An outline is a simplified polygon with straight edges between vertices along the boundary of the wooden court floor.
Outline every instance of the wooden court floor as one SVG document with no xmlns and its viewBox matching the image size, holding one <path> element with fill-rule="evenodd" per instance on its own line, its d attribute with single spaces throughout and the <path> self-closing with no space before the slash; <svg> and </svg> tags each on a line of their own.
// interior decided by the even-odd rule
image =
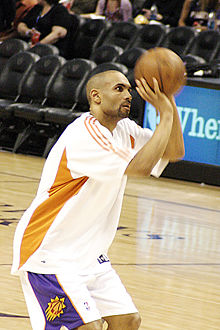
<svg viewBox="0 0 220 330">
<path fill-rule="evenodd" d="M 119 274 L 137 306 L 142 317 L 141 329 L 158 330 L 220 330 L 220 187 L 210 186 L 163 178 L 148 178 L 146 179 L 129 179 L 127 185 L 119 227 L 114 241 L 109 253 L 113 266 Z M 0 285 L 0 330 L 30 330 L 31 328 L 26 307 L 18 277 L 10 275 L 10 271 L 12 259 L 12 243 L 15 228 L 23 212 L 29 205 L 37 189 L 44 159 L 37 157 L 0 152 L 0 272 L 1 276 Z"/>
</svg>

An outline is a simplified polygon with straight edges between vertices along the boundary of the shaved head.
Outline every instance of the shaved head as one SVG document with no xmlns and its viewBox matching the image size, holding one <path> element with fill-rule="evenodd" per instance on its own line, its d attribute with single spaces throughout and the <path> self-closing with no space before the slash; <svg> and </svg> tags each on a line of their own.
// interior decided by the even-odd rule
<svg viewBox="0 0 220 330">
<path fill-rule="evenodd" d="M 105 85 L 107 83 L 111 81 L 112 77 L 112 75 L 121 75 L 124 77 L 125 77 L 120 71 L 114 70 L 110 70 L 102 72 L 96 74 L 89 79 L 86 85 L 86 90 L 87 98 L 90 104 L 91 100 L 90 93 L 92 89 L 102 89 Z"/>
</svg>

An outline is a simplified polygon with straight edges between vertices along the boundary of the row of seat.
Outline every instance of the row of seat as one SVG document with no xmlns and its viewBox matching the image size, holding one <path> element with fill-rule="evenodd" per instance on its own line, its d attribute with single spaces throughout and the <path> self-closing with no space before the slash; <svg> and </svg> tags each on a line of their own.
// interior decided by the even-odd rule
<svg viewBox="0 0 220 330">
<path fill-rule="evenodd" d="M 220 31 L 210 30 L 198 32 L 194 29 L 186 26 L 184 27 L 168 28 L 163 25 L 154 24 L 142 25 L 138 25 L 131 22 L 116 22 L 109 25 L 109 22 L 102 20 L 94 19 L 96 20 L 87 20 L 81 25 L 74 41 L 72 57 L 90 58 L 92 52 L 98 47 L 102 45 L 115 45 L 120 47 L 124 50 L 136 47 L 147 49 L 159 46 L 168 48 L 176 52 L 180 56 L 184 56 L 188 54 L 199 56 L 208 62 L 220 56 Z"/>
<path fill-rule="evenodd" d="M 118 46 L 124 50 L 131 48 L 142 48 L 146 50 L 151 48 L 160 46 L 168 48 L 172 50 L 187 61 L 187 59 L 192 60 L 189 55 L 195 56 L 194 60 L 199 57 L 203 62 L 209 62 L 220 58 L 220 32 L 213 30 L 202 31 L 198 33 L 192 27 L 178 27 L 169 29 L 165 26 L 156 24 L 140 25 L 135 24 L 132 22 L 119 22 L 111 23 L 105 20 L 97 19 L 84 19 L 80 18 L 77 25 L 75 21 L 75 32 L 73 33 L 69 43 L 69 54 L 67 59 L 78 58 L 84 58 L 89 59 L 99 46 L 110 45 Z M 0 57 L 4 54 L 5 57 L 11 55 L 16 49 L 23 48 L 24 51 L 25 45 L 19 45 L 9 46 L 10 42 L 7 41 L 4 48 L 4 41 L 0 46 Z M 7 55 L 7 49 L 10 54 Z M 75 14 L 75 18 L 79 18 Z"/>
<path fill-rule="evenodd" d="M 0 43 L 0 73 L 9 59 L 11 57 L 17 53 L 20 52 L 24 51 L 28 51 L 36 54 L 40 56 L 51 55 L 59 55 L 59 51 L 57 47 L 49 44 L 38 44 L 31 48 L 29 47 L 28 43 L 23 40 L 14 38 L 11 38 Z"/>
<path fill-rule="evenodd" d="M 76 58 L 71 60 L 67 60 L 57 55 L 52 55 L 40 56 L 31 52 L 25 51 L 16 54 L 9 58 L 0 75 L 0 145 L 2 149 L 11 150 L 14 152 L 20 152 L 34 154 L 46 157 L 50 149 L 66 126 L 81 114 L 89 110 L 86 94 L 86 83 L 91 76 L 99 72 L 111 69 L 115 69 L 120 71 L 128 77 L 134 85 L 133 72 L 133 68 L 129 68 L 121 63 L 117 62 L 108 62 L 97 64 L 93 61 L 89 59 Z M 141 124 L 142 120 L 144 102 L 134 88 L 133 95 L 131 118 Z M 134 53 L 134 58 L 142 53 Z M 133 66 L 137 60 L 133 58 Z"/>
<path fill-rule="evenodd" d="M 209 75 L 215 77 L 220 73 L 215 70 L 218 70 L 220 58 L 220 46 L 219 33 L 216 31 L 202 31 L 199 35 L 192 37 L 195 33 L 195 31 L 187 27 L 178 27 L 167 33 L 163 40 L 163 44 L 158 45 L 171 49 L 181 56 L 186 65 L 188 76 L 192 76 L 199 69 L 206 69 L 214 68 Z M 124 48 L 118 45 L 109 43 L 105 43 L 91 50 L 90 57 L 86 56 L 81 58 L 87 58 L 94 61 L 98 64 L 111 61 L 118 61 L 130 67 L 130 58 L 134 59 L 134 53 L 142 53 L 146 51 L 147 45 L 140 43 L 134 43 L 134 47 Z M 0 44 L 0 71 L 11 56 L 17 52 L 26 50 L 34 53 L 40 56 L 51 55 L 59 55 L 59 51 L 54 45 L 38 44 L 31 48 L 28 45 L 25 41 L 18 39 L 9 39 Z M 186 50 L 189 46 L 190 42 L 185 41 L 181 43 L 181 35 L 183 35 L 183 31 L 188 32 L 188 39 L 191 35 L 194 47 L 189 54 Z M 159 25 L 151 25 L 152 29 L 164 29 Z M 176 40 L 180 42 L 175 41 L 171 36 L 175 36 Z M 146 25 L 147 30 L 150 25 Z"/>
</svg>

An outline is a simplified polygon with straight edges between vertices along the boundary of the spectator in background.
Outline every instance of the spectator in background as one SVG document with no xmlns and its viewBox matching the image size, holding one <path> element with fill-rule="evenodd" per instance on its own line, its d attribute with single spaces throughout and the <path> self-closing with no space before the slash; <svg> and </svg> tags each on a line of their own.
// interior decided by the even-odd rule
<svg viewBox="0 0 220 330">
<path fill-rule="evenodd" d="M 1 0 L 0 3 L 0 32 L 3 33 L 6 31 L 10 30 L 12 27 L 13 21 L 15 17 L 15 11 L 16 13 L 15 4 L 15 0 Z"/>
<path fill-rule="evenodd" d="M 199 30 L 206 30 L 209 16 L 209 13 L 214 12 L 216 13 L 219 10 L 220 4 L 219 0 L 185 0 L 179 21 L 179 26 L 192 26 Z"/>
<path fill-rule="evenodd" d="M 71 26 L 71 16 L 66 8 L 61 4 L 59 4 L 59 0 L 38 0 L 38 5 L 34 6 L 21 22 L 18 25 L 18 31 L 22 37 L 28 37 L 33 41 L 33 36 L 37 43 L 36 36 L 38 36 L 40 43 L 45 44 L 52 44 L 56 46 L 59 50 L 61 56 L 66 57 L 69 39 L 68 32 Z"/>
<path fill-rule="evenodd" d="M 185 0 L 148 0 L 144 2 L 142 9 L 141 8 L 138 14 L 142 14 L 146 16 L 149 21 L 151 17 L 151 9 L 154 4 L 157 8 L 157 11 L 156 20 L 163 24 L 168 25 L 172 27 L 177 27 L 178 23 L 181 13 L 184 1 Z"/>
<path fill-rule="evenodd" d="M 99 0 L 96 9 L 96 15 L 100 15 L 105 16 L 106 19 L 112 21 L 128 21 L 132 19 L 132 6 L 129 0 Z"/>
<path fill-rule="evenodd" d="M 11 28 L 3 33 L 2 34 L 0 38 L 1 41 L 11 38 L 17 38 L 19 35 L 17 31 L 17 28 L 18 24 L 33 7 L 34 6 L 38 3 L 38 0 L 16 0 L 16 11 L 14 20 L 12 25 Z"/>
</svg>

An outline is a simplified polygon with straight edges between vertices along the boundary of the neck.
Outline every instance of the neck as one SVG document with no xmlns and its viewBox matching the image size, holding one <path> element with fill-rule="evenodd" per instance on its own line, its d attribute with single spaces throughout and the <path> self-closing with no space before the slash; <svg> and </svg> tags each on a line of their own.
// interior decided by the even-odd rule
<svg viewBox="0 0 220 330">
<path fill-rule="evenodd" d="M 115 128 L 120 120 L 120 118 L 114 118 L 110 116 L 106 115 L 103 113 L 96 112 L 91 109 L 90 108 L 90 113 L 98 120 L 101 125 L 105 127 L 112 133 Z"/>
</svg>

